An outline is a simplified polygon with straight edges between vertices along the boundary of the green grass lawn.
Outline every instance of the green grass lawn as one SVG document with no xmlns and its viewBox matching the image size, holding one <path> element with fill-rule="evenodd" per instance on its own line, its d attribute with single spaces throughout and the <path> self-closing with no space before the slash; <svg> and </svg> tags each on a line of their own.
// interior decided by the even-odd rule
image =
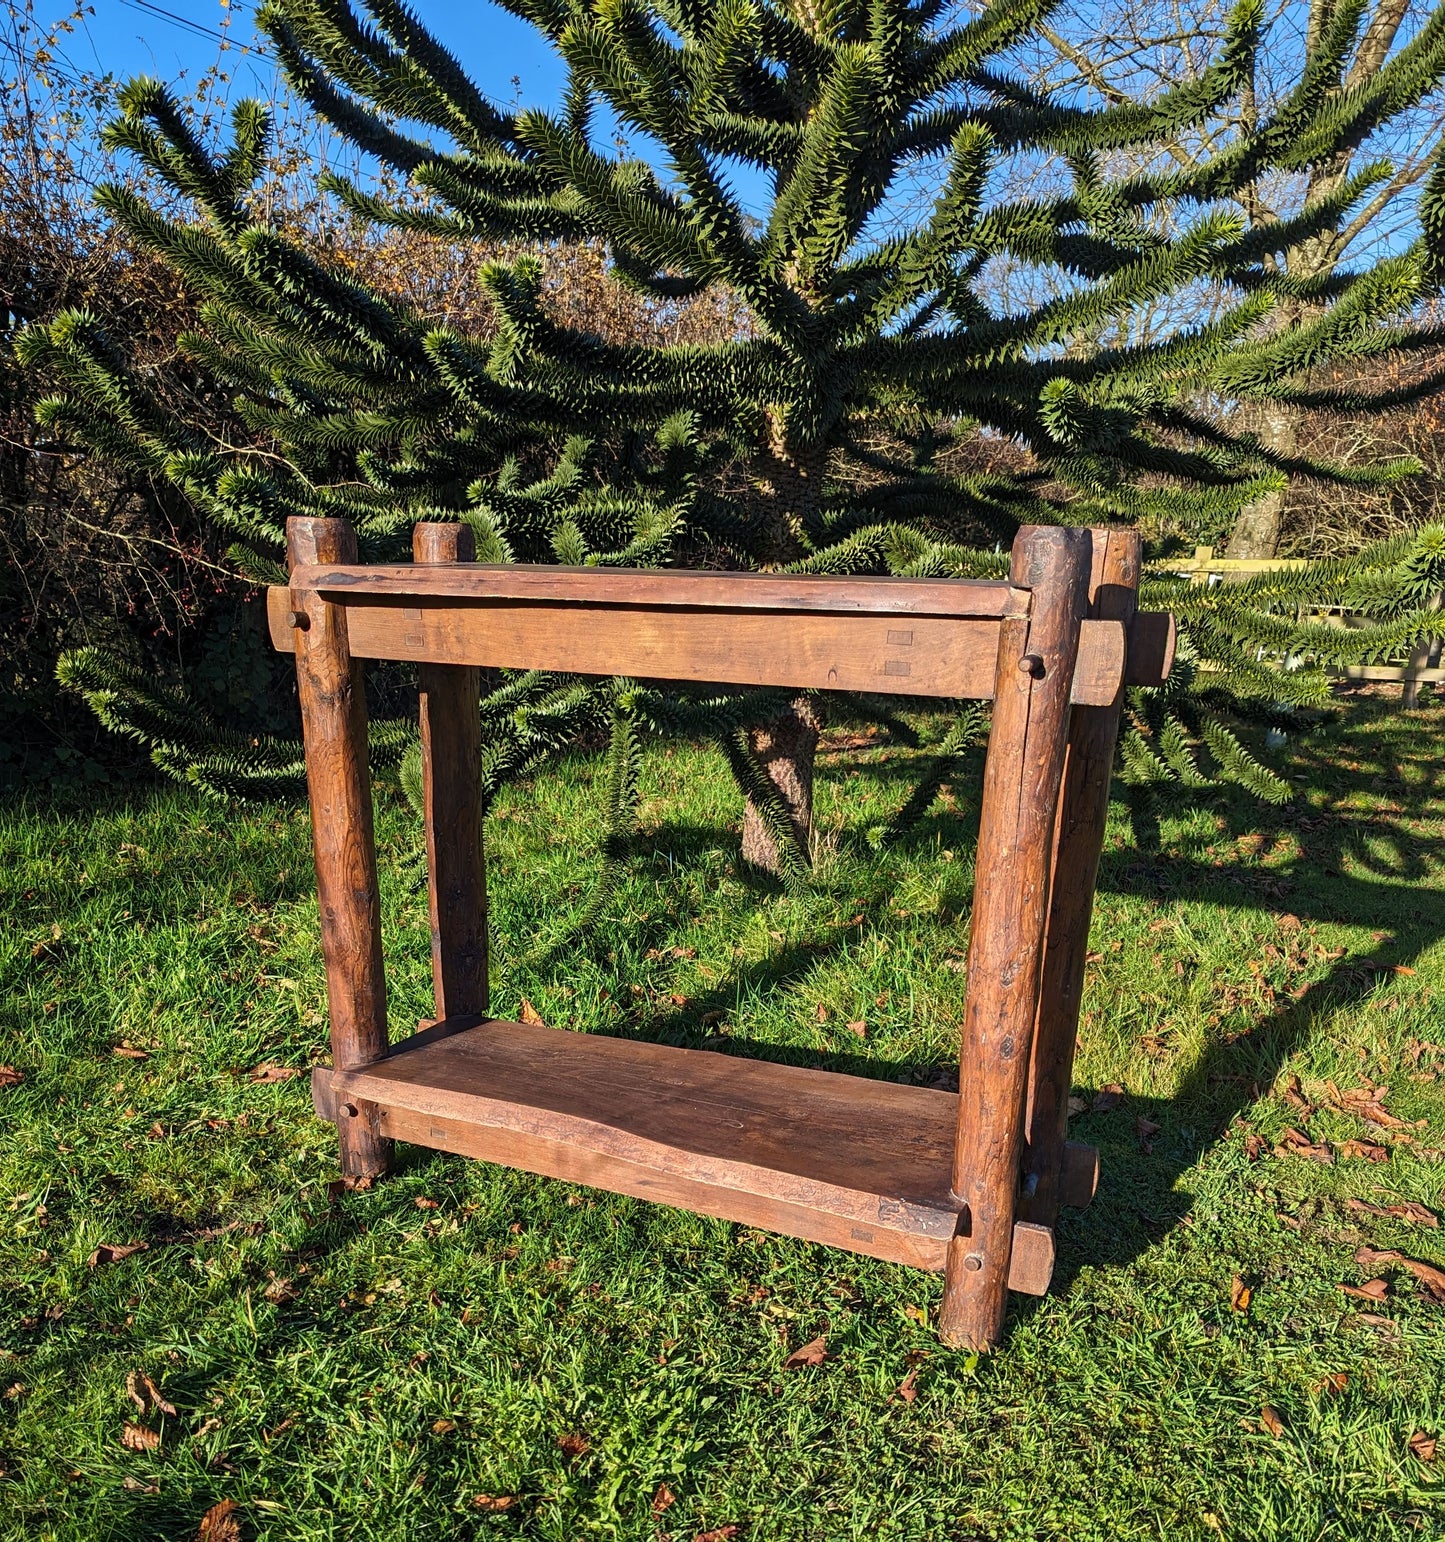
<svg viewBox="0 0 1445 1542">
<path fill-rule="evenodd" d="M 371 1191 L 337 1194 L 334 1132 L 312 1116 L 306 1079 L 254 1080 L 257 1066 L 302 1070 L 325 1055 L 325 1008 L 305 811 L 217 808 L 174 790 L 0 813 L 0 1061 L 24 1075 L 0 1094 L 0 1537 L 189 1539 L 220 1500 L 250 1538 L 847 1539 L 1419 1538 L 1445 1536 L 1445 1460 L 1411 1454 L 1413 1435 L 1445 1436 L 1445 1310 L 1398 1260 L 1356 1262 L 1365 1246 L 1444 1265 L 1445 1105 L 1445 805 L 1438 706 L 1405 719 L 1356 702 L 1339 723 L 1291 750 L 1301 798 L 1285 811 L 1234 802 L 1161 805 L 1158 826 L 1137 833 L 1116 805 L 1103 865 L 1077 1073 L 1075 1134 L 1101 1146 L 1105 1176 L 1093 1207 L 1064 1217 L 1053 1294 L 1013 1301 L 1006 1346 L 987 1358 L 943 1351 L 932 1330 L 940 1282 L 900 1267 L 413 1148 Z M 652 752 L 633 871 L 591 939 L 568 939 L 568 918 L 587 902 L 600 826 L 599 766 L 579 759 L 507 794 L 489 822 L 497 1014 L 516 1017 L 527 1000 L 547 1022 L 925 1082 L 946 1076 L 961 1003 L 977 782 L 962 778 L 905 847 L 875 856 L 865 837 L 904 797 L 915 753 L 883 745 L 833 750 L 820 763 L 818 889 L 795 899 L 750 879 L 735 859 L 740 806 L 718 758 L 687 747 Z M 394 1034 L 430 1010 L 426 897 L 414 887 L 414 823 L 393 791 L 378 808 Z M 785 1372 L 788 1352 L 825 1334 L 824 1364 Z M 1389 1286 L 1379 1301 L 1340 1292 L 1378 1277 Z M 141 1374 L 175 1412 L 151 1407 Z"/>
</svg>

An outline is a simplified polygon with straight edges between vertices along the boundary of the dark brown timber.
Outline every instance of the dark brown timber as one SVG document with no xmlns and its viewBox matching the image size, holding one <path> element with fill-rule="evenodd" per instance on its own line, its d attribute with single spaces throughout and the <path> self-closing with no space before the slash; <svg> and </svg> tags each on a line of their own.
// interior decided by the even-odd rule
<svg viewBox="0 0 1445 1542">
<path fill-rule="evenodd" d="M 476 564 L 426 575 L 426 592 L 435 598 L 455 601 L 575 603 L 610 603 L 641 607 L 805 611 L 926 615 L 959 618 L 995 619 L 1016 612 L 1019 598 L 1007 583 L 995 581 L 718 572 L 617 568 Z M 337 599 L 345 593 L 360 596 L 408 596 L 415 592 L 417 573 L 406 565 L 370 565 L 360 570 L 328 564 L 302 580 Z"/>
<path fill-rule="evenodd" d="M 709 1214 L 930 1270 L 942 1270 L 958 1216 L 950 1185 L 957 1094 L 726 1055 L 518 1023 L 465 1021 L 397 1044 L 385 1060 L 352 1072 L 317 1071 L 312 1088 L 318 1113 L 334 1121 L 348 1102 L 369 1101 L 378 1108 L 381 1130 L 400 1139 Z M 1034 1226 L 1016 1236 L 1009 1288 L 1034 1295 L 1047 1290 L 1053 1257 L 1052 1233 Z M 1078 1182 L 1088 1183 L 1093 1152 L 1080 1148 Z"/>
<path fill-rule="evenodd" d="M 338 1126 L 344 1172 L 356 1178 L 384 1172 L 394 1139 L 408 1140 L 945 1273 L 939 1334 L 947 1344 L 985 1349 L 1000 1339 L 1008 1290 L 1044 1293 L 1052 1272 L 1058 1206 L 1088 1204 L 1098 1179 L 1098 1152 L 1063 1138 L 1091 910 L 1123 687 L 1165 678 L 1175 645 L 1172 617 L 1135 612 L 1141 549 L 1133 532 L 1027 527 L 1018 533 L 1008 583 L 479 567 L 465 527 L 418 525 L 412 567 L 361 568 L 352 529 L 343 520 L 289 520 L 290 585 L 267 596 L 273 640 L 297 657 L 335 1065 L 312 1074 L 315 1110 Z M 958 1095 L 759 1061 L 488 1020 L 486 895 L 480 776 L 479 668 L 499 667 L 993 700 L 970 938 Z M 394 1049 L 388 1043 L 361 658 L 418 663 L 436 1015 Z"/>
<path fill-rule="evenodd" d="M 387 1010 L 367 745 L 367 717 L 361 665 L 350 658 L 345 613 L 313 591 L 299 590 L 292 597 L 298 690 L 303 725 L 333 1061 L 341 1071 L 384 1057 L 388 1047 Z M 356 562 L 356 537 L 342 519 L 292 518 L 286 522 L 290 566 Z M 371 1177 L 387 1170 L 392 1142 L 375 1132 L 373 1109 L 359 1105 L 354 1116 L 338 1121 L 342 1171 L 350 1178 Z"/>
<path fill-rule="evenodd" d="M 1024 1195 L 1020 1214 L 1032 1221 L 1052 1226 L 1063 1198 L 1060 1189 L 1061 1160 L 1067 1133 L 1067 1113 L 1095 887 L 1107 816 L 1112 769 L 1122 706 L 1123 690 L 1111 705 L 1072 708 L 1052 865 L 1052 880 L 1027 1109 Z M 1094 530 L 1096 556 L 1102 552 L 1090 601 L 1091 615 L 1131 625 L 1136 605 L 1142 555 L 1139 534 L 1131 529 Z"/>
<path fill-rule="evenodd" d="M 1025 1095 L 1036 1016 L 1054 826 L 1063 771 L 1071 686 L 1088 589 L 1092 542 L 1089 531 L 1057 527 L 1024 527 L 1014 543 L 1010 580 L 1031 593 L 1030 616 L 1002 622 L 979 834 L 961 1049 L 959 1119 L 953 1178 L 954 1192 L 964 1208 L 961 1229 L 950 1242 L 939 1328 L 944 1343 L 981 1350 L 997 1342 L 1002 1330 L 1020 1179 Z"/>
<path fill-rule="evenodd" d="M 486 1013 L 488 1004 L 488 931 L 481 781 L 480 674 L 476 667 L 427 663 L 419 667 L 420 720 L 435 1012 L 439 1019 Z M 413 527 L 413 553 L 417 565 L 456 564 L 474 560 L 474 535 L 467 525 L 422 522 Z"/>
<path fill-rule="evenodd" d="M 413 565 L 412 593 L 375 596 L 320 588 L 315 591 L 345 608 L 351 656 L 466 666 L 543 669 L 558 672 L 988 700 L 994 692 L 999 620 L 805 610 L 791 614 L 736 605 L 695 608 L 625 605 L 604 597 L 592 603 L 500 600 L 438 600 L 430 590 L 431 571 Z M 1124 668 L 1126 639 L 1120 624 L 1090 621 L 1083 627 L 1072 688 L 1074 702 L 1112 702 Z M 267 601 L 273 640 L 284 652 L 294 645 L 290 622 L 290 594 L 305 585 L 298 573 L 291 589 L 272 591 Z M 614 593 L 615 573 L 602 572 L 599 595 Z"/>
</svg>

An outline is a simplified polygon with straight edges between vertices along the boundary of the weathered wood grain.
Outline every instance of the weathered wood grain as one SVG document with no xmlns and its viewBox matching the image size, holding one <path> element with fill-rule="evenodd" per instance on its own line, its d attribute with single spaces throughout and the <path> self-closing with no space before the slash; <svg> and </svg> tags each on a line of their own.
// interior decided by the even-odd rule
<svg viewBox="0 0 1445 1542">
<path fill-rule="evenodd" d="M 472 667 L 545 669 L 554 672 L 962 699 L 987 699 L 993 694 L 999 621 L 909 616 L 906 621 L 868 613 L 747 611 L 732 607 L 701 610 L 533 602 L 439 603 L 414 597 L 416 604 L 369 598 L 345 603 L 352 656 Z M 1113 700 L 1123 676 L 1126 640 L 1118 623 L 1090 622 L 1083 631 L 1072 689 L 1075 701 L 1097 703 Z M 273 642 L 283 651 L 293 643 L 289 621 L 291 590 L 280 590 L 268 602 Z"/>
<path fill-rule="evenodd" d="M 298 691 L 303 729 L 334 1065 L 341 1069 L 376 1060 L 388 1049 L 387 1010 L 367 747 L 367 719 L 362 668 L 349 654 L 345 611 L 308 589 L 292 596 Z M 356 561 L 355 532 L 341 519 L 292 518 L 286 523 L 290 565 Z M 339 1130 L 343 1172 L 353 1177 L 378 1175 L 389 1165 L 390 1142 L 375 1132 L 366 1110 Z"/>
<path fill-rule="evenodd" d="M 1053 847 L 1052 876 L 1026 1118 L 1025 1193 L 1020 1214 L 1052 1227 L 1064 1198 L 1060 1186 L 1061 1160 L 1067 1132 L 1067 1111 L 1098 866 L 1103 843 L 1122 701 L 1071 710 L 1063 783 Z M 1097 588 L 1090 598 L 1091 611 L 1128 626 L 1133 620 L 1142 563 L 1142 545 L 1137 531 L 1119 529 L 1094 530 L 1095 548 L 1103 553 Z"/>
<path fill-rule="evenodd" d="M 1002 622 L 992 723 L 984 780 L 962 1036 L 959 1113 L 953 1186 L 968 1215 L 968 1228 L 950 1243 L 939 1329 L 945 1344 L 983 1349 L 996 1343 L 1002 1331 L 1022 1155 L 1024 1102 L 1039 995 L 1039 969 L 1048 899 L 1052 838 L 1063 770 L 1071 683 L 1087 596 L 1092 544 L 1088 530 L 1025 526 L 1014 544 L 1010 577 L 1033 594 L 1031 616 Z"/>
<path fill-rule="evenodd" d="M 480 673 L 474 666 L 426 663 L 419 669 L 419 701 L 432 958 L 436 1015 L 441 1019 L 486 1012 L 488 1003 L 488 919 L 485 870 L 481 776 Z M 466 525 L 420 522 L 413 529 L 413 554 L 417 565 L 456 564 L 471 561 L 475 554 L 474 534 Z"/>
<path fill-rule="evenodd" d="M 317 1112 L 330 1119 L 365 1101 L 377 1109 L 378 1128 L 389 1136 L 721 1217 L 936 1271 L 941 1269 L 960 1215 L 949 1190 L 958 1098 L 951 1093 L 725 1055 L 525 1024 L 489 1022 L 405 1042 L 378 1064 L 343 1073 L 316 1073 Z M 1042 1294 L 1052 1265 L 1052 1233 L 1042 1227 L 1023 1236 L 1010 1276 L 1010 1288 Z"/>
<path fill-rule="evenodd" d="M 1006 582 L 944 579 L 644 569 L 542 565 L 469 565 L 456 570 L 438 570 L 421 577 L 408 565 L 320 566 L 299 576 L 299 582 L 322 590 L 331 598 L 387 595 L 445 600 L 609 603 L 641 607 L 810 611 L 996 619 L 1026 610 L 1027 598 Z"/>
</svg>

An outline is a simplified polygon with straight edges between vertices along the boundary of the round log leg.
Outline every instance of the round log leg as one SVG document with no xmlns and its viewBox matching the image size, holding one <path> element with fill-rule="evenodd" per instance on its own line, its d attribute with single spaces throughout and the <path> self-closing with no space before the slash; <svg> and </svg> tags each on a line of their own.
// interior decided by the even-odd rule
<svg viewBox="0 0 1445 1542">
<path fill-rule="evenodd" d="M 1024 527 L 1014 544 L 1010 582 L 1031 592 L 1030 614 L 1004 621 L 1000 636 L 993 717 L 984 781 L 961 1050 L 959 1120 L 952 1188 L 961 1207 L 961 1230 L 949 1245 L 938 1331 L 946 1345 L 983 1350 L 995 1344 L 1002 1333 L 1020 1178 L 1025 1095 L 1036 1014 L 1054 827 L 1062 777 L 1073 672 L 1088 588 L 1091 544 L 1089 531 L 1056 527 Z"/>
<path fill-rule="evenodd" d="M 303 724 L 323 951 L 326 967 L 333 1063 L 341 1071 L 383 1058 L 388 1048 L 386 990 L 381 947 L 380 916 L 367 745 L 367 717 L 361 666 L 350 657 L 344 612 L 311 591 L 292 593 L 298 689 Z M 292 517 L 287 525 L 290 566 L 357 562 L 356 536 L 345 520 Z M 338 1119 L 342 1172 L 350 1179 L 368 1179 L 386 1172 L 393 1143 L 377 1134 L 371 1107 L 360 1104 L 354 1115 Z"/>
</svg>

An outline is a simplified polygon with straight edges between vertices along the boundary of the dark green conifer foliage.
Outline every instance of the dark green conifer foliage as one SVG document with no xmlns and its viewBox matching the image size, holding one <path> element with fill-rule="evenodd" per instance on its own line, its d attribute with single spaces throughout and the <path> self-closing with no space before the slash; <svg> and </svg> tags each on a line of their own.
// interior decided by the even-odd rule
<svg viewBox="0 0 1445 1542">
<path fill-rule="evenodd" d="M 1240 91 L 1259 40 L 1260 0 L 1240 0 L 1222 54 L 1204 74 L 1153 100 L 1086 111 L 1011 79 L 1008 52 L 1049 9 L 1044 0 L 1000 0 L 975 16 L 926 0 L 501 0 L 550 39 L 568 68 L 557 110 L 509 110 L 492 103 L 399 0 L 269 0 L 259 14 L 295 89 L 359 148 L 408 180 L 412 195 L 392 201 L 336 176 L 327 185 L 361 219 L 455 238 L 528 243 L 537 253 L 486 268 L 497 331 L 484 338 L 433 325 L 331 271 L 262 221 L 245 199 L 265 147 L 265 114 L 243 103 L 223 155 L 207 152 L 159 84 L 136 81 L 110 134 L 191 202 L 190 217 L 172 218 L 120 185 L 100 194 L 115 219 L 168 256 L 206 303 L 186 352 L 230 393 L 245 435 L 223 448 L 166 417 L 87 316 L 72 313 L 30 333 L 24 350 L 60 387 L 41 409 L 52 426 L 173 482 L 235 536 L 238 564 L 273 577 L 289 513 L 345 514 L 357 524 L 365 557 L 399 554 L 412 521 L 454 517 L 474 525 L 482 560 L 785 567 L 795 571 L 965 575 L 993 572 L 1020 522 L 1104 523 L 1157 517 L 1211 531 L 1291 476 L 1382 483 L 1413 469 L 1406 461 L 1358 469 L 1277 455 L 1229 428 L 1219 403 L 1270 399 L 1358 413 L 1371 398 L 1311 389 L 1316 367 L 1435 346 L 1442 334 L 1409 322 L 1445 278 L 1445 170 L 1427 183 L 1416 244 L 1362 272 L 1292 280 L 1273 257 L 1366 196 L 1388 171 L 1374 166 L 1291 221 L 1250 230 L 1218 204 L 1262 173 L 1324 163 L 1421 99 L 1445 77 L 1445 12 L 1438 12 L 1364 90 L 1341 90 L 1341 60 L 1361 7 L 1347 3 L 1275 116 L 1188 171 L 1130 171 Z M 1408 574 L 1441 575 L 1437 532 L 1283 581 L 1167 594 L 1189 626 L 1183 665 L 1169 691 L 1136 703 L 1124 774 L 1136 781 L 1234 779 L 1276 798 L 1284 787 L 1234 736 L 1240 715 L 1319 703 L 1325 663 L 1364 658 L 1433 624 Z M 609 724 L 614 842 L 631 816 L 636 735 L 644 727 L 715 735 L 791 872 L 807 863 L 750 747 L 748 728 L 787 699 L 687 694 L 522 675 L 487 702 L 490 786 L 571 740 L 581 724 Z M 745 301 L 752 325 L 733 340 L 707 346 L 615 345 L 549 318 L 539 287 L 549 242 L 599 241 L 620 278 L 660 305 L 722 285 Z M 173 703 L 147 700 L 89 658 L 66 667 L 108 713 L 185 759 L 184 740 L 160 732 Z M 945 475 L 927 446 L 979 429 L 1028 447 L 1026 470 Z M 1210 321 L 1138 343 L 1128 322 L 1143 309 L 1207 284 L 1229 297 Z M 1301 607 L 1351 586 L 1370 594 L 1379 624 L 1363 634 L 1297 624 Z M 1055 275 L 1057 298 L 1022 312 L 1001 309 L 990 276 L 997 263 L 1027 264 Z M 294 745 L 236 762 L 190 773 L 207 784 L 260 786 L 295 773 Z M 1067 186 L 1027 199 L 997 192 L 1007 163 L 1050 160 Z M 899 222 L 900 183 L 931 163 L 938 195 L 926 217 Z M 742 166 L 765 175 L 772 194 L 762 219 L 749 217 L 732 185 Z M 978 734 L 966 713 L 909 813 Z M 915 454 L 879 455 L 869 444 L 880 424 Z M 612 123 L 648 154 L 611 153 Z"/>
</svg>

